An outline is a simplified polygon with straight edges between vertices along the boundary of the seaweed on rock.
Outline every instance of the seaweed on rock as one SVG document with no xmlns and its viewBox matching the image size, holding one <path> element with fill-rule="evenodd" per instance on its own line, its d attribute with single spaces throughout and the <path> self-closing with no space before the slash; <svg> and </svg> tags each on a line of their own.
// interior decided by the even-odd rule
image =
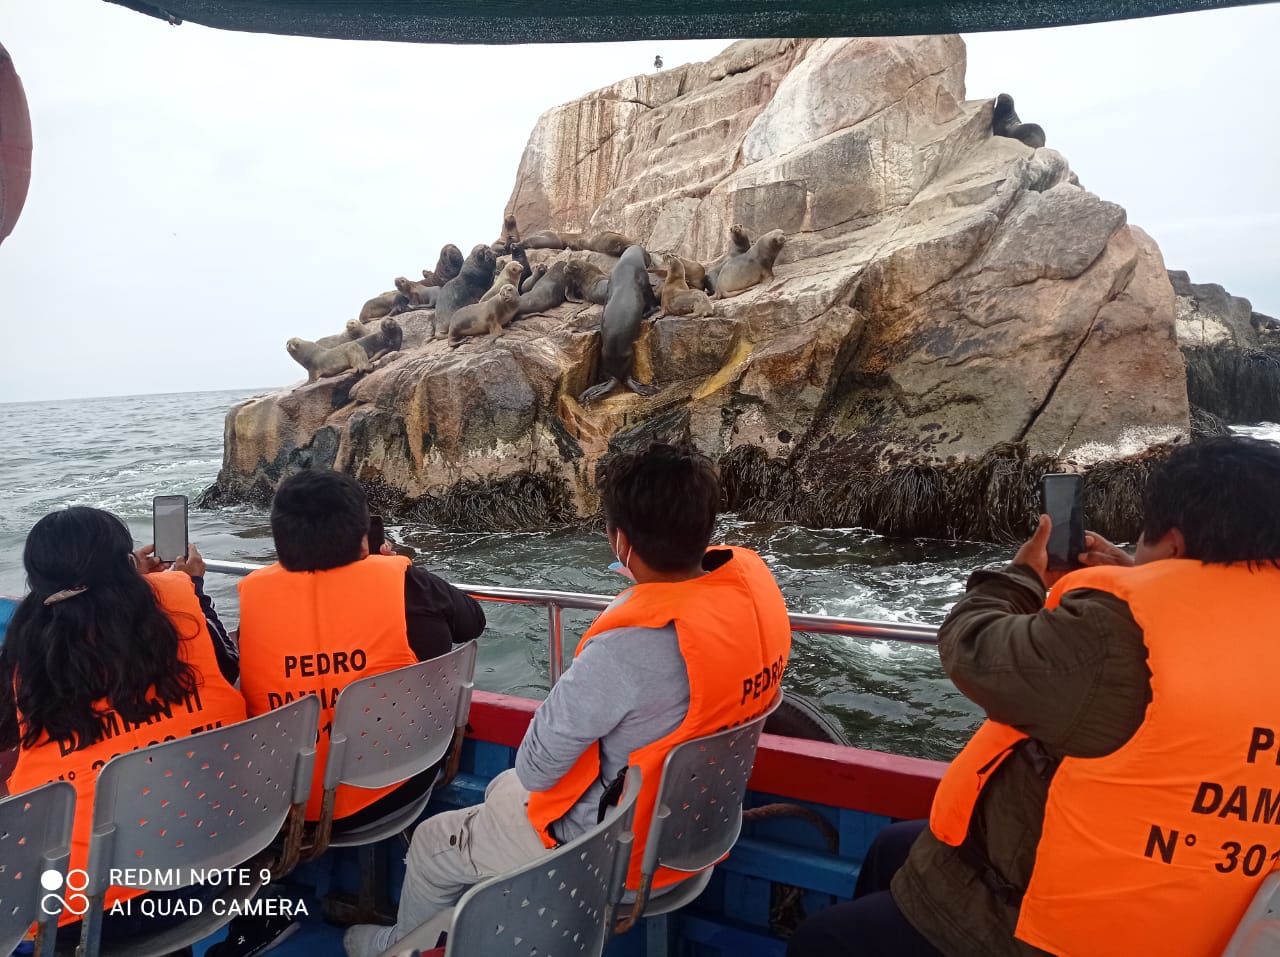
<svg viewBox="0 0 1280 957">
<path fill-rule="evenodd" d="M 1270 347 L 1262 351 L 1243 349 L 1224 341 L 1211 346 L 1183 348 L 1186 369 L 1188 398 L 1192 405 L 1222 418 L 1228 423 L 1248 423 L 1280 420 L 1280 348 Z"/>
</svg>

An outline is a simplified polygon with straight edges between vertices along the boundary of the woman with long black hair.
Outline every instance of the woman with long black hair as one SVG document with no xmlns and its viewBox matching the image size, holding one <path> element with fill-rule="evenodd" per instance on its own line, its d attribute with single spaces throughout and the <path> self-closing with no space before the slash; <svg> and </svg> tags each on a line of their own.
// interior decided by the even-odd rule
<svg viewBox="0 0 1280 957">
<path fill-rule="evenodd" d="M 70 867 L 86 867 L 95 782 L 99 769 L 114 756 L 152 744 L 246 719 L 244 700 L 220 673 L 217 655 L 192 578 L 180 571 L 151 571 L 161 566 L 142 552 L 135 556 L 129 528 L 113 514 L 89 507 L 72 507 L 46 515 L 31 530 L 24 545 L 23 562 L 30 590 L 16 609 L 0 652 L 0 748 L 18 747 L 18 760 L 8 782 L 9 793 L 19 793 L 59 779 L 72 783 L 78 793 Z M 103 942 L 135 932 L 138 925 L 126 915 L 104 921 Z M 142 892 L 112 887 L 106 897 L 106 907 Z M 59 923 L 72 925 L 79 918 L 65 910 Z"/>
</svg>

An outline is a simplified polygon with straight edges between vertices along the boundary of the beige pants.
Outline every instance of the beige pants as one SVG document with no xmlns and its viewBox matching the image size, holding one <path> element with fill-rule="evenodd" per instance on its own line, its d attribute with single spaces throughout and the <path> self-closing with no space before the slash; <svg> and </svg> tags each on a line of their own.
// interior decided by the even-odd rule
<svg viewBox="0 0 1280 957">
<path fill-rule="evenodd" d="M 358 957 L 373 957 L 419 928 L 424 928 L 413 936 L 415 947 L 432 947 L 439 933 L 448 929 L 453 907 L 470 886 L 508 872 L 549 853 L 526 816 L 529 793 L 522 786 L 513 770 L 506 770 L 490 781 L 483 804 L 431 816 L 417 827 L 406 860 L 406 870 L 396 926 L 381 929 L 386 932 L 367 942 L 371 949 Z"/>
</svg>

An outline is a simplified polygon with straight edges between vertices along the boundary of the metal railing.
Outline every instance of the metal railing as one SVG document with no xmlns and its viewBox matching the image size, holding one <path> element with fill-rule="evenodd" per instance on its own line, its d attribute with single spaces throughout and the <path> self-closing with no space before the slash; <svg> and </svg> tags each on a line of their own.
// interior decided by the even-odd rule
<svg viewBox="0 0 1280 957">
<path fill-rule="evenodd" d="M 506 603 L 545 608 L 547 612 L 550 681 L 553 685 L 563 673 L 564 663 L 562 641 L 562 610 L 602 611 L 611 601 L 613 597 L 561 591 L 457 584 L 458 588 L 479 601 Z M 934 645 L 937 641 L 937 628 L 928 625 L 845 618 L 819 615 L 789 614 L 792 631 L 875 640 L 888 640 L 920 645 Z M 214 573 L 244 576 L 264 566 L 252 563 L 205 560 L 206 570 Z"/>
</svg>

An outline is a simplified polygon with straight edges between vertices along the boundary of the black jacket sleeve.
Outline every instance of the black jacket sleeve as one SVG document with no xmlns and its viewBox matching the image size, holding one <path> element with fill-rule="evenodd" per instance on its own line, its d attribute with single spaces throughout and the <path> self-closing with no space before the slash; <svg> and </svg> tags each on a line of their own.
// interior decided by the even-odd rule
<svg viewBox="0 0 1280 957">
<path fill-rule="evenodd" d="M 220 671 L 225 679 L 233 685 L 238 681 L 240 669 L 238 645 L 228 634 L 215 609 L 212 599 L 205 594 L 203 588 L 203 578 L 193 576 L 192 581 L 203 612 L 211 636 Z"/>
<path fill-rule="evenodd" d="M 469 641 L 480 636 L 486 626 L 486 619 L 478 602 L 438 576 L 421 567 L 413 566 L 406 571 L 405 586 L 405 604 L 406 626 L 410 646 L 420 661 L 446 654 L 454 644 Z"/>
</svg>

